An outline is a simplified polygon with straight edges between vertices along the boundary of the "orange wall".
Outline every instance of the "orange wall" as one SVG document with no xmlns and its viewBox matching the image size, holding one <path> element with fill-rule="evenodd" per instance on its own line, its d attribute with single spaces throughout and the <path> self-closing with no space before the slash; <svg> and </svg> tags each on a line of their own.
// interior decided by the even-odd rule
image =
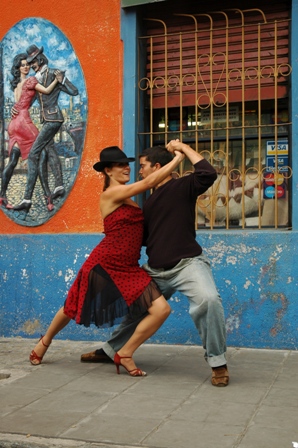
<svg viewBox="0 0 298 448">
<path fill-rule="evenodd" d="M 102 231 L 102 222 L 99 212 L 99 201 L 102 184 L 100 175 L 93 170 L 92 166 L 98 159 L 99 152 L 104 146 L 117 145 L 121 147 L 122 135 L 122 47 L 120 39 L 120 0 L 60 0 L 54 3 L 44 0 L 15 0 L 11 2 L 3 2 L 1 6 L 0 41 L 18 21 L 31 17 L 39 17 L 50 21 L 61 30 L 70 41 L 81 64 L 85 78 L 88 100 L 87 130 L 80 169 L 73 188 L 62 208 L 46 223 L 37 227 L 27 227 L 16 224 L 12 221 L 0 210 L 0 234 L 81 233 L 88 233 Z"/>
</svg>

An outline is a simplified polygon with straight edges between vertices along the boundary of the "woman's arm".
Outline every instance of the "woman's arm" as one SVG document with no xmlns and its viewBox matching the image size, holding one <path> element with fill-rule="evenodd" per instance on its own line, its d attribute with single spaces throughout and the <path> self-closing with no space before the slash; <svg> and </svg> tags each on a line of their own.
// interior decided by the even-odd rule
<svg viewBox="0 0 298 448">
<path fill-rule="evenodd" d="M 35 90 L 36 90 L 41 93 L 46 94 L 48 94 L 52 92 L 52 91 L 59 81 L 60 73 L 57 69 L 54 73 L 55 73 L 56 77 L 48 87 L 45 87 L 39 83 L 37 85 L 36 83 Z"/>
<path fill-rule="evenodd" d="M 120 185 L 109 187 L 106 191 L 102 193 L 101 198 L 105 200 L 110 201 L 115 204 L 116 203 L 120 203 L 124 200 L 148 190 L 156 186 L 165 179 L 170 176 L 173 171 L 185 157 L 183 153 L 179 151 L 175 151 L 175 155 L 171 162 L 160 168 L 146 177 L 146 178 L 132 184 L 126 185 Z"/>
</svg>

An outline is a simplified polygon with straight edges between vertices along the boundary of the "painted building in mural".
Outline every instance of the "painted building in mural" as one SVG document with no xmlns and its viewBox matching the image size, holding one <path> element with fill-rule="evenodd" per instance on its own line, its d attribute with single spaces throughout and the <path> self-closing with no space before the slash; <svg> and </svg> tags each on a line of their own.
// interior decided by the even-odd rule
<svg viewBox="0 0 298 448">
<path fill-rule="evenodd" d="M 8 218 L 20 225 L 27 226 L 41 225 L 53 216 L 59 210 L 72 187 L 79 167 L 83 148 L 87 114 L 87 97 L 83 74 L 78 60 L 71 45 L 59 30 L 47 20 L 29 18 L 21 21 L 12 27 L 2 40 L 1 49 L 1 59 L 3 70 L 3 107 L 4 113 L 3 120 L 4 138 L 1 152 L 2 170 L 0 199 L 3 211 Z M 41 85 L 47 88 L 55 78 L 54 70 L 61 71 L 61 81 L 56 84 L 51 91 L 45 94 L 36 90 Z M 21 93 L 19 94 L 18 84 L 24 82 Z M 32 157 L 32 153 L 38 159 L 36 163 Z M 35 88 L 31 88 L 32 82 L 36 83 Z M 34 44 L 38 40 L 39 46 Z"/>
<path fill-rule="evenodd" d="M 297 328 L 298 306 L 296 295 L 298 273 L 295 264 L 297 245 L 297 167 L 296 78 L 297 74 L 296 29 L 290 25 L 298 14 L 298 1 L 244 2 L 229 1 L 224 6 L 213 0 L 203 7 L 191 0 L 183 2 L 172 0 L 151 1 L 116 0 L 90 1 L 86 9 L 83 0 L 74 0 L 65 17 L 66 2 L 62 0 L 52 11 L 41 0 L 38 18 L 32 4 L 16 8 L 5 4 L 5 18 L 0 24 L 1 54 L 1 134 L 0 163 L 2 204 L 0 208 L 0 336 L 36 337 L 45 329 L 60 306 L 81 265 L 93 248 L 104 237 L 99 208 L 102 179 L 92 168 L 102 147 L 118 145 L 130 156 L 136 157 L 145 147 L 164 144 L 172 138 L 180 138 L 205 156 L 216 168 L 218 177 L 212 188 L 198 198 L 195 223 L 196 237 L 211 261 L 217 286 L 223 299 L 229 345 L 247 347 L 296 349 L 298 345 Z M 31 197 L 26 197 L 31 174 L 26 155 L 16 152 L 15 167 L 6 187 L 4 174 L 11 159 L 10 144 L 15 96 L 10 84 L 13 59 L 17 54 L 26 53 L 32 44 L 38 53 L 46 55 L 49 67 L 60 71 L 72 87 L 68 92 L 62 90 L 54 99 L 62 114 L 59 126 L 54 129 L 50 146 L 39 150 L 46 169 L 39 168 Z M 201 344 L 188 313 L 188 301 L 178 292 L 170 299 L 172 315 L 152 339 L 153 342 L 175 344 Z M 61 333 L 61 337 L 85 340 L 105 340 L 111 330 L 79 327 L 73 323 Z M 42 133 L 42 102 L 34 97 L 30 105 L 30 119 L 37 132 Z M 185 161 L 174 176 L 186 176 L 193 167 Z M 56 183 L 55 170 L 61 168 L 63 184 Z M 27 78 L 39 78 L 33 71 L 26 74 Z M 52 150 L 57 158 L 45 158 Z M 137 178 L 137 162 L 131 177 Z M 141 262 L 147 261 L 144 248 Z M 17 209 L 25 197 L 25 206 Z M 143 198 L 136 198 L 141 206 Z"/>
</svg>

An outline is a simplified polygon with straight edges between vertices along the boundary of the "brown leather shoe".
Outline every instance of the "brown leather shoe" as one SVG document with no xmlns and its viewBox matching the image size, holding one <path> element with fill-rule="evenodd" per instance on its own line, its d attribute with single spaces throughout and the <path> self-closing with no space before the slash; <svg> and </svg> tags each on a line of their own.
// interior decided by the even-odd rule
<svg viewBox="0 0 298 448">
<path fill-rule="evenodd" d="M 81 362 L 100 363 L 113 363 L 113 360 L 102 350 L 104 349 L 100 349 L 89 353 L 83 354 L 81 356 Z"/>
<path fill-rule="evenodd" d="M 217 387 L 224 387 L 228 385 L 229 383 L 229 373 L 226 365 L 223 365 L 223 366 L 212 368 L 212 376 L 211 381 L 212 385 L 216 386 Z"/>
</svg>

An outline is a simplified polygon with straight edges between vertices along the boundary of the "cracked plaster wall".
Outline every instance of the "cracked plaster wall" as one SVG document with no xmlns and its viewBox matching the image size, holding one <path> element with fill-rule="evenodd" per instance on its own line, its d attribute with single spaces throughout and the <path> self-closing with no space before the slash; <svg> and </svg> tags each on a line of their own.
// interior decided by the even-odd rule
<svg viewBox="0 0 298 448">
<path fill-rule="evenodd" d="M 224 233 L 200 233 L 197 237 L 204 249 L 205 253 L 211 260 L 214 277 L 223 301 L 228 335 L 228 345 L 242 347 L 285 349 L 294 349 L 298 348 L 297 315 L 297 287 L 298 279 L 295 261 L 297 256 L 297 233 L 277 232 L 242 232 L 236 233 L 226 232 Z M 62 306 L 67 293 L 81 265 L 93 248 L 103 238 L 102 234 L 90 235 L 54 235 L 0 236 L 0 336 L 37 338 L 47 327 L 58 309 Z M 182 295 L 176 292 L 171 299 L 172 314 L 150 342 L 173 344 L 202 344 L 188 312 L 188 300 Z M 99 341 L 104 340 L 109 336 L 111 329 L 98 329 L 94 326 L 87 328 L 71 323 L 60 333 L 59 338 L 64 339 Z M 143 252 L 141 261 L 145 263 L 146 257 Z"/>
</svg>

